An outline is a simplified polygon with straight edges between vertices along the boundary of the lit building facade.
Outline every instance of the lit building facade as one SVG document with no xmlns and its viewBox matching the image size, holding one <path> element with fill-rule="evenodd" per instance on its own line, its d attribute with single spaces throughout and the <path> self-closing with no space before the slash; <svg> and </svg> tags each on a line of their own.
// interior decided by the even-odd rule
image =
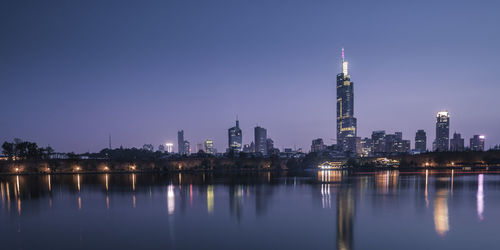
<svg viewBox="0 0 500 250">
<path fill-rule="evenodd" d="M 385 150 L 385 135 L 386 135 L 384 130 L 380 130 L 378 131 L 373 131 L 372 134 L 371 138 L 372 142 L 372 154 L 377 155 L 379 155 L 384 154 Z"/>
<path fill-rule="evenodd" d="M 205 148 L 205 153 L 209 154 L 213 154 L 217 153 L 215 151 L 214 144 L 213 140 L 205 140 L 204 144 Z"/>
<path fill-rule="evenodd" d="M 437 151 L 448 151 L 449 149 L 449 136 L 450 118 L 449 113 L 446 111 L 441 111 L 437 113 L 436 122 L 436 138 L 434 144 L 434 150 Z"/>
<path fill-rule="evenodd" d="M 260 153 L 263 155 L 267 155 L 267 131 L 266 129 L 259 126 L 258 126 L 254 128 L 255 153 Z"/>
<path fill-rule="evenodd" d="M 325 150 L 326 149 L 326 145 L 324 145 L 323 139 L 319 138 L 318 139 L 312 140 L 311 151 L 312 152 L 320 152 Z"/>
<path fill-rule="evenodd" d="M 485 136 L 483 135 L 474 135 L 470 140 L 470 150 L 475 151 L 484 151 L 485 145 Z"/>
<path fill-rule="evenodd" d="M 242 131 L 239 126 L 239 122 L 240 121 L 236 120 L 236 124 L 235 126 L 228 129 L 228 146 L 229 150 L 233 150 L 235 152 L 240 152 L 242 149 Z"/>
<path fill-rule="evenodd" d="M 336 105 L 337 113 L 336 117 L 337 127 L 337 146 L 343 151 L 361 151 L 356 148 L 356 145 L 348 145 L 348 140 L 352 143 L 356 141 L 348 138 L 357 136 L 357 121 L 354 115 L 354 101 L 353 84 L 348 73 L 348 63 L 344 57 L 344 49 L 342 49 L 342 73 L 337 74 L 337 81 L 336 85 L 337 99 Z"/>
<path fill-rule="evenodd" d="M 423 130 L 417 130 L 415 137 L 415 150 L 419 152 L 423 152 L 427 151 L 427 139 L 426 132 Z"/>
<path fill-rule="evenodd" d="M 459 151 L 464 151 L 464 139 L 462 138 L 460 133 L 457 133 L 455 132 L 452 139 L 450 139 L 450 151 L 461 152 Z"/>
<path fill-rule="evenodd" d="M 361 140 L 362 155 L 363 157 L 367 157 L 372 155 L 372 139 L 368 138 L 365 138 Z"/>
</svg>

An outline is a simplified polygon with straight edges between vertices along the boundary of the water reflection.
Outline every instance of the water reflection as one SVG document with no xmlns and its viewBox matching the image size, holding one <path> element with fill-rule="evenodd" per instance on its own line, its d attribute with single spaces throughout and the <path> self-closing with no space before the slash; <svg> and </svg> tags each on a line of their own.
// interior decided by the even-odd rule
<svg viewBox="0 0 500 250">
<path fill-rule="evenodd" d="M 354 231 L 355 204 L 355 201 L 352 193 L 352 189 L 350 187 L 346 188 L 341 188 L 338 193 L 337 198 L 337 214 L 336 212 L 337 226 L 336 230 L 337 232 L 337 250 L 348 250 L 353 249 L 354 235 L 353 231 Z"/>
<path fill-rule="evenodd" d="M 158 231 L 167 231 L 169 242 L 178 242 L 192 231 L 182 231 L 188 227 L 195 233 L 200 233 L 197 228 L 217 227 L 214 222 L 237 233 L 237 228 L 261 232 L 268 234 L 280 230 L 297 238 L 309 237 L 306 232 L 295 236 L 293 228 L 321 235 L 320 240 L 327 239 L 339 249 L 364 248 L 362 242 L 371 242 L 366 239 L 370 229 L 385 235 L 401 236 L 401 231 L 415 231 L 422 235 L 424 229 L 444 240 L 452 238 L 450 227 L 452 222 L 453 232 L 471 228 L 479 233 L 487 223 L 483 222 L 476 225 L 465 224 L 467 216 L 484 221 L 485 199 L 500 194 L 500 175 L 492 174 L 471 175 L 458 171 L 423 171 L 415 173 L 384 171 L 369 173 L 325 170 L 301 174 L 273 173 L 268 172 L 236 175 L 211 173 L 162 175 L 134 173 L 117 175 L 113 174 L 91 175 L 84 174 L 28 176 L 18 175 L 0 176 L 0 218 L 4 224 L 0 231 L 7 238 L 22 228 L 25 233 L 37 219 L 64 213 L 79 219 L 76 224 L 85 226 L 89 212 L 98 221 L 102 220 L 117 226 L 115 221 L 106 218 L 122 218 L 117 216 L 126 216 L 147 220 L 150 215 L 157 220 L 146 221 L 153 225 L 162 222 L 165 227 L 157 226 Z M 500 202 L 489 199 L 487 221 L 500 216 Z M 406 221 L 395 226 L 384 222 L 399 221 Z M 105 218 L 100 218 L 99 209 L 105 211 Z M 7 249 L 31 248 L 16 245 Z M 83 245 L 89 244 L 83 232 Z M 227 231 L 229 237 L 241 239 Z M 218 237 L 209 233 L 210 237 Z"/>
<path fill-rule="evenodd" d="M 483 184 L 484 176 L 483 174 L 479 174 L 478 177 L 478 186 L 476 198 L 477 200 L 477 210 L 478 218 L 481 220 L 483 220 L 484 204 L 484 193 L 483 188 L 484 182 Z"/>
<path fill-rule="evenodd" d="M 168 214 L 171 215 L 174 213 L 175 207 L 175 198 L 174 187 L 173 185 L 169 185 L 167 188 L 167 202 Z"/>
<path fill-rule="evenodd" d="M 436 196 L 434 202 L 434 219 L 435 229 L 438 234 L 438 235 L 443 236 L 449 231 L 449 227 L 448 206 L 448 190 L 444 189 L 440 189 L 436 192 Z"/>
<path fill-rule="evenodd" d="M 214 207 L 214 192 L 213 185 L 208 185 L 207 188 L 207 210 L 209 214 L 213 213 Z"/>
</svg>

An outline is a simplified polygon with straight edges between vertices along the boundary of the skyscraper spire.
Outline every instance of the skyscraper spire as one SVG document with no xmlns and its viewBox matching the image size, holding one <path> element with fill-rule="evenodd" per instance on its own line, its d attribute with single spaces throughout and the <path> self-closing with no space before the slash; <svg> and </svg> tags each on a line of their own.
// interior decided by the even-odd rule
<svg viewBox="0 0 500 250">
<path fill-rule="evenodd" d="M 344 49 L 342 46 L 342 72 L 344 75 L 348 75 L 348 63 L 349 62 L 345 61 Z"/>
<path fill-rule="evenodd" d="M 342 63 L 343 63 L 345 59 L 344 54 L 344 49 L 342 46 Z"/>
</svg>

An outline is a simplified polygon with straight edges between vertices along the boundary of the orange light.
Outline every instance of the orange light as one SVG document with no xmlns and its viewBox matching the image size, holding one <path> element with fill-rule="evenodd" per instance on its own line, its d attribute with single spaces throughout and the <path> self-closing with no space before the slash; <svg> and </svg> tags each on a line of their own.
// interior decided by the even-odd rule
<svg viewBox="0 0 500 250">
<path fill-rule="evenodd" d="M 104 168 L 104 171 L 108 171 L 109 169 L 106 165 Z"/>
<path fill-rule="evenodd" d="M 19 172 L 19 168 L 16 167 L 15 170 L 15 172 Z"/>
</svg>

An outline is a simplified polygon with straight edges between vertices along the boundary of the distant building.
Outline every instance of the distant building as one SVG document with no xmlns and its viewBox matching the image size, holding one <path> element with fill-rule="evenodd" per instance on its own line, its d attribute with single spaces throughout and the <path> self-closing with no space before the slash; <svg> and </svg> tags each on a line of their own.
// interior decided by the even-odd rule
<svg viewBox="0 0 500 250">
<path fill-rule="evenodd" d="M 337 98 L 336 107 L 337 111 L 336 115 L 337 129 L 337 143 L 340 149 L 341 149 L 345 152 L 357 152 L 358 150 L 356 143 L 358 139 L 347 139 L 350 138 L 355 138 L 357 135 L 357 121 L 354 115 L 354 101 L 353 84 L 348 73 L 348 63 L 344 57 L 344 50 L 342 47 L 342 73 L 337 74 L 337 80 L 336 84 Z"/>
<path fill-rule="evenodd" d="M 267 155 L 267 131 L 266 129 L 259 126 L 258 126 L 254 128 L 255 150 L 256 153 L 260 153 L 263 155 Z"/>
<path fill-rule="evenodd" d="M 240 152 L 242 149 L 242 131 L 239 126 L 239 122 L 240 121 L 236 120 L 236 124 L 235 126 L 228 129 L 228 148 L 236 152 Z"/>
<path fill-rule="evenodd" d="M 385 132 L 384 130 L 380 130 L 378 131 L 374 131 L 373 130 L 371 139 L 372 141 L 372 153 L 375 155 L 380 155 L 384 153 L 385 153 Z"/>
<path fill-rule="evenodd" d="M 271 138 L 267 138 L 266 141 L 266 150 L 268 154 L 271 154 L 272 150 L 273 152 L 274 146 L 274 142 Z"/>
<path fill-rule="evenodd" d="M 437 151 L 448 151 L 449 149 L 449 135 L 450 117 L 448 112 L 446 111 L 441 111 L 437 113 L 436 122 L 436 137 L 434 145 L 435 146 L 434 150 Z"/>
<path fill-rule="evenodd" d="M 401 151 L 399 152 L 405 153 L 409 153 L 411 150 L 411 141 L 409 140 L 404 140 L 401 142 L 403 142 L 402 144 L 403 146 Z"/>
<path fill-rule="evenodd" d="M 245 144 L 243 147 L 243 152 L 248 153 L 252 152 L 251 151 L 251 149 L 250 144 Z"/>
<path fill-rule="evenodd" d="M 364 157 L 367 157 L 372 155 L 372 139 L 368 138 L 363 138 L 361 141 L 362 154 L 360 154 Z"/>
<path fill-rule="evenodd" d="M 204 143 L 199 142 L 199 143 L 196 144 L 196 153 L 201 152 L 199 151 L 205 152 Z"/>
<path fill-rule="evenodd" d="M 311 151 L 312 152 L 320 152 L 325 150 L 326 149 L 326 145 L 324 145 L 323 139 L 319 138 L 318 139 L 312 140 Z"/>
<path fill-rule="evenodd" d="M 184 154 L 185 145 L 184 136 L 184 132 L 185 131 L 182 130 L 178 131 L 178 153 L 182 155 L 183 154 Z"/>
<path fill-rule="evenodd" d="M 474 135 L 470 140 L 470 150 L 475 151 L 484 151 L 485 145 L 485 136 L 483 135 Z"/>
<path fill-rule="evenodd" d="M 173 143 L 167 143 L 165 144 L 166 148 L 166 151 L 169 153 L 173 153 Z"/>
<path fill-rule="evenodd" d="M 215 151 L 213 140 L 205 140 L 204 144 L 205 148 L 205 153 L 209 154 L 213 154 L 217 153 Z"/>
<path fill-rule="evenodd" d="M 162 153 L 163 153 L 167 150 L 165 150 L 165 146 L 162 144 L 161 143 L 158 147 L 158 151 Z"/>
<path fill-rule="evenodd" d="M 189 141 L 185 140 L 184 139 L 183 153 L 181 154 L 185 154 L 187 155 L 191 153 L 191 149 Z"/>
<path fill-rule="evenodd" d="M 465 139 L 461 138 L 461 134 L 455 132 L 452 139 L 450 139 L 450 151 L 457 151 L 459 152 L 464 151 L 464 140 Z"/>
<path fill-rule="evenodd" d="M 387 153 L 394 153 L 398 152 L 399 146 L 399 140 L 397 135 L 395 134 L 387 134 L 386 133 L 384 142 L 385 146 L 384 152 Z"/>
<path fill-rule="evenodd" d="M 427 139 L 426 132 L 423 130 L 419 130 L 416 132 L 415 139 L 415 150 L 419 152 L 423 152 L 427 151 Z"/>
<path fill-rule="evenodd" d="M 148 151 L 153 152 L 154 150 L 154 146 L 151 144 L 144 144 L 142 149 Z"/>
<path fill-rule="evenodd" d="M 344 144 L 344 152 L 350 153 L 351 155 L 356 156 L 361 155 L 362 151 L 361 144 L 361 138 L 359 137 L 346 137 L 345 140 L 346 144 Z"/>
</svg>

